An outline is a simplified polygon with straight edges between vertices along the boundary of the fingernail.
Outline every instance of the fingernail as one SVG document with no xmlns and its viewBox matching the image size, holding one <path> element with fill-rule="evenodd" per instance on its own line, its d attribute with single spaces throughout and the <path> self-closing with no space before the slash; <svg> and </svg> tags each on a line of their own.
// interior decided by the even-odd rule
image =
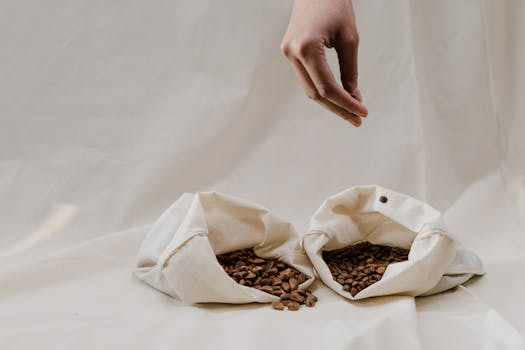
<svg viewBox="0 0 525 350">
<path fill-rule="evenodd" d="M 359 127 L 361 124 L 361 122 L 354 119 L 348 119 L 348 121 L 350 121 L 355 127 Z"/>
</svg>

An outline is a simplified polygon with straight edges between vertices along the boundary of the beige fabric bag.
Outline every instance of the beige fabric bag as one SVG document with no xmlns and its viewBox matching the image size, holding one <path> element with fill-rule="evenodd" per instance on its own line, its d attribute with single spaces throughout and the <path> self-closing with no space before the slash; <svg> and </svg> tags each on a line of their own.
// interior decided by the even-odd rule
<svg viewBox="0 0 525 350">
<path fill-rule="evenodd" d="M 137 277 L 143 280 L 155 288 L 186 303 L 213 302 L 232 303 L 271 302 L 280 298 L 253 288 L 240 285 L 227 275 L 216 259 L 216 255 L 244 248 L 254 247 L 256 255 L 280 259 L 311 277 L 299 286 L 304 288 L 311 284 L 314 278 L 312 266 L 300 245 L 300 238 L 291 224 L 280 219 L 266 209 L 250 202 L 215 192 L 184 194 L 160 216 L 145 238 L 139 250 L 136 272 Z"/>
<path fill-rule="evenodd" d="M 448 231 L 443 222 L 441 214 L 429 205 L 404 194 L 399 193 L 377 186 L 357 186 L 328 198 L 312 217 L 309 230 L 303 237 L 303 246 L 314 266 L 316 273 L 327 286 L 348 299 L 361 299 L 370 297 L 395 294 L 412 296 L 433 294 L 453 287 L 464 282 L 476 274 L 483 274 L 482 263 L 476 255 L 464 249 Z M 381 280 L 361 291 L 354 297 L 333 279 L 327 265 L 322 258 L 322 251 L 339 249 L 362 241 L 410 249 L 408 260 L 389 265 Z"/>
</svg>

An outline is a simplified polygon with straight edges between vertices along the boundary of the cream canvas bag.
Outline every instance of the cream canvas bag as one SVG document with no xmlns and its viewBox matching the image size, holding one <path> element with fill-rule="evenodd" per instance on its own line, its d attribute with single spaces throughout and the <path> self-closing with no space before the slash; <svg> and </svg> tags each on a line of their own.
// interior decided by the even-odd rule
<svg viewBox="0 0 525 350">
<path fill-rule="evenodd" d="M 352 300 L 392 294 L 416 296 L 433 294 L 453 287 L 464 282 L 476 274 L 483 274 L 482 263 L 475 254 L 463 248 L 445 227 L 441 213 L 425 203 L 406 195 L 377 186 L 357 186 L 349 189 L 328 198 L 312 217 L 309 230 L 302 238 L 304 248 L 321 280 L 330 288 L 345 297 Z M 334 250 L 346 247 L 363 241 L 378 244 L 399 247 L 410 250 L 408 260 L 389 265 L 381 279 L 353 296 L 334 280 L 328 267 L 322 257 L 323 250 Z"/>
<path fill-rule="evenodd" d="M 229 303 L 271 302 L 280 298 L 259 290 L 238 284 L 227 275 L 217 260 L 216 255 L 254 246 L 255 253 L 262 258 L 276 258 L 287 263 L 310 277 L 298 287 L 305 288 L 312 283 L 314 278 L 311 264 L 300 245 L 300 238 L 291 224 L 282 220 L 261 206 L 230 196 L 214 192 L 188 194 L 183 195 L 170 207 L 161 216 L 154 224 L 141 245 L 138 256 L 136 272 L 137 277 L 159 290 L 186 303 L 214 302 Z"/>
</svg>

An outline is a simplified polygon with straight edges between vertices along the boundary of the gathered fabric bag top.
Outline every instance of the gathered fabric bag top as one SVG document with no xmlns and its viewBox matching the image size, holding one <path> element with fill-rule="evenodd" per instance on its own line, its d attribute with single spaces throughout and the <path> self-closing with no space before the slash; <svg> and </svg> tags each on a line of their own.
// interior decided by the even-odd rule
<svg viewBox="0 0 525 350">
<path fill-rule="evenodd" d="M 377 186 L 356 186 L 327 198 L 311 219 L 309 230 L 302 238 L 302 244 L 315 269 L 316 273 L 325 284 L 340 295 L 353 300 L 393 294 L 414 296 L 434 294 L 454 287 L 466 281 L 476 274 L 483 274 L 483 268 L 480 259 L 473 253 L 465 249 L 446 228 L 440 212 L 423 202 L 406 195 Z M 353 296 L 350 292 L 344 290 L 342 285 L 335 281 L 327 264 L 323 259 L 323 251 L 333 251 L 359 243 L 365 241 L 375 244 L 409 249 L 408 260 L 391 264 L 387 268 L 380 280 L 362 290 Z"/>
<path fill-rule="evenodd" d="M 300 237 L 290 223 L 284 221 L 259 205 L 217 192 L 185 193 L 160 216 L 146 236 L 140 248 L 137 261 L 136 276 L 158 290 L 186 303 L 216 302 L 229 303 L 271 302 L 279 299 L 278 297 L 250 287 L 241 285 L 228 276 L 217 260 L 216 255 L 253 247 L 256 254 L 261 257 L 279 259 L 310 277 L 299 286 L 304 289 L 314 281 L 312 266 L 300 245 Z"/>
</svg>

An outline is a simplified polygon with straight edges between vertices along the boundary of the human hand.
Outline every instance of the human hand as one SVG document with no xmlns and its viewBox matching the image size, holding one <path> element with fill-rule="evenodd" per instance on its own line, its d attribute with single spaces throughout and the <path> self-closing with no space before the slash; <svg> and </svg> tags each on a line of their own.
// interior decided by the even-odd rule
<svg viewBox="0 0 525 350">
<path fill-rule="evenodd" d="M 366 117 L 368 113 L 367 109 L 362 103 L 362 97 L 357 85 L 358 72 L 357 67 L 358 45 L 359 39 L 351 0 L 295 0 L 289 24 L 281 45 L 281 49 L 293 66 L 307 96 L 357 127 L 361 124 L 361 117 Z M 335 48 L 338 58 L 341 76 L 341 85 L 337 83 L 326 59 L 325 48 Z"/>
</svg>

